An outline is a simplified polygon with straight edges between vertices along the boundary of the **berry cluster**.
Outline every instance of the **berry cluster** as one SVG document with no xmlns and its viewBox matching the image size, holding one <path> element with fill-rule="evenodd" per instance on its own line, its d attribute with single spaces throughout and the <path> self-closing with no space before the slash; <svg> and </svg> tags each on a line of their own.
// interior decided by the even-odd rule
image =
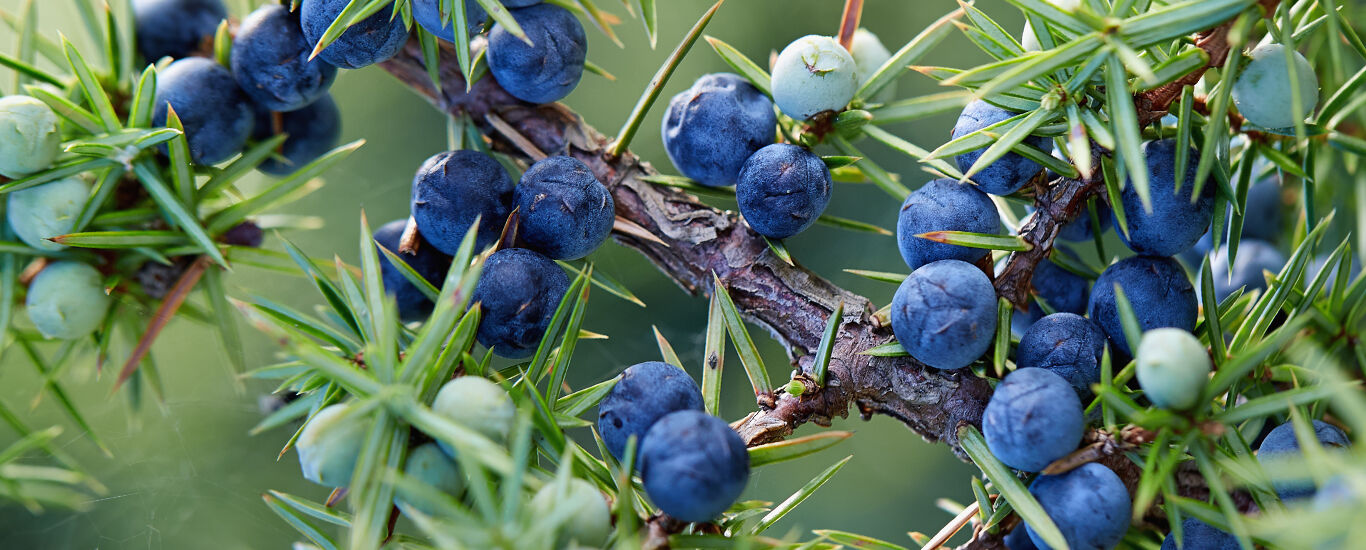
<svg viewBox="0 0 1366 550">
<path fill-rule="evenodd" d="M 526 39 L 517 36 L 500 24 L 494 24 L 488 35 L 487 61 L 490 74 L 509 93 L 518 99 L 532 103 L 550 103 L 562 99 L 575 89 L 584 72 L 587 56 L 587 37 L 582 26 L 570 11 L 552 4 L 545 4 L 538 0 L 504 0 L 502 4 L 525 33 Z M 412 0 L 413 19 L 428 32 L 442 40 L 455 43 L 454 14 L 440 13 L 440 0 Z M 477 2 L 464 2 L 466 31 L 470 35 L 477 34 L 484 26 L 489 15 Z M 337 4 L 344 6 L 347 2 L 343 0 Z"/>
<path fill-rule="evenodd" d="M 413 177 L 409 220 L 397 220 L 380 227 L 373 235 L 377 245 L 398 255 L 411 271 L 439 289 L 467 231 L 478 221 L 476 249 L 501 246 L 488 260 L 473 295 L 483 312 L 478 341 L 503 357 L 522 358 L 534 353 L 570 283 L 554 260 L 582 259 L 604 243 L 613 227 L 615 203 L 609 191 L 583 162 L 568 156 L 551 156 L 533 164 L 515 184 L 502 164 L 488 153 L 472 150 L 437 153 L 422 164 Z M 503 1 L 527 37 L 525 41 L 496 22 L 489 31 L 487 57 L 490 75 L 512 96 L 531 103 L 550 103 L 566 97 L 578 84 L 586 63 L 587 40 L 581 25 L 568 9 L 534 0 Z M 352 25 L 319 54 L 341 67 L 354 68 L 393 58 L 406 40 L 407 32 L 399 18 L 390 18 L 387 7 L 359 24 Z M 397 265 L 382 262 L 384 289 L 397 299 L 401 319 L 416 322 L 431 314 L 432 301 Z M 439 0 L 413 0 L 413 19 L 434 37 L 455 42 L 453 14 L 441 13 Z M 315 43 L 348 2 L 312 0 L 304 2 L 301 16 L 311 43 Z M 488 15 L 476 2 L 465 2 L 465 32 L 473 36 L 484 28 Z"/>
<path fill-rule="evenodd" d="M 412 184 L 411 221 L 397 220 L 380 227 L 373 236 L 382 248 L 395 253 L 421 277 L 439 289 L 464 236 L 478 220 L 475 243 L 480 249 L 498 244 L 501 227 L 508 236 L 508 244 L 519 247 L 498 249 L 488 260 L 474 292 L 474 300 L 481 305 L 483 315 L 478 332 L 479 342 L 504 357 L 524 358 L 534 353 L 569 285 L 568 277 L 554 260 L 579 259 L 591 253 L 606 240 L 614 224 L 614 201 L 609 191 L 581 161 L 567 156 L 551 156 L 532 165 L 515 186 L 501 164 L 487 154 L 470 150 L 443 152 L 428 159 L 418 170 Z M 398 300 L 400 316 L 407 321 L 420 320 L 431 312 L 433 302 L 394 265 L 387 262 L 382 265 L 385 289 Z M 410 252 L 403 252 L 403 235 L 410 222 L 416 231 Z M 516 211 L 515 226 L 508 216 Z"/>
<path fill-rule="evenodd" d="M 191 163 L 202 166 L 226 161 L 241 152 L 249 140 L 266 140 L 278 134 L 288 134 L 276 155 L 257 166 L 263 173 L 284 176 L 335 148 L 340 135 L 340 114 L 327 92 L 337 70 L 322 60 L 308 61 L 310 47 L 297 16 L 281 5 L 262 6 L 243 21 L 231 50 L 232 70 L 203 55 L 211 54 L 215 32 L 228 15 L 220 0 L 136 0 L 132 2 L 140 54 L 148 62 L 173 59 L 158 70 L 152 102 L 152 124 L 165 127 L 173 117 L 183 129 Z M 109 197 L 110 188 L 97 193 L 87 179 L 92 174 L 82 173 L 51 180 L 6 194 L 6 219 L 15 236 L 29 246 L 57 258 L 32 275 L 25 298 L 28 316 L 40 333 L 49 338 L 78 339 L 87 336 L 104 324 L 120 279 L 130 273 L 148 299 L 161 299 L 190 263 L 183 258 L 134 263 L 122 274 L 124 256 L 113 250 L 99 258 L 69 253 L 60 238 L 97 221 L 90 209 L 102 207 L 93 197 Z M 47 103 L 31 96 L 14 95 L 0 98 L 0 176 L 18 179 L 44 172 L 62 158 L 62 120 Z M 219 239 L 229 244 L 257 246 L 261 239 L 260 229 L 248 223 L 226 231 Z M 147 196 L 115 190 L 118 206 L 139 205 Z M 117 224 L 127 229 L 163 229 L 156 221 L 140 224 Z M 128 255 L 130 260 L 156 256 Z"/>
<path fill-rule="evenodd" d="M 1077 450 L 1095 416 L 1086 413 L 1108 352 L 1121 365 L 1134 358 L 1134 377 L 1152 406 L 1188 414 L 1209 398 L 1203 394 L 1213 368 L 1206 345 L 1195 335 L 1199 298 L 1187 269 L 1197 271 L 1208 254 L 1216 302 L 1267 287 L 1265 272 L 1277 273 L 1287 261 L 1276 245 L 1283 203 L 1279 180 L 1267 176 L 1249 190 L 1238 259 L 1230 265 L 1227 245 L 1211 251 L 1216 184 L 1196 185 L 1197 160 L 1188 160 L 1180 174 L 1176 140 L 1158 138 L 1142 144 L 1148 185 L 1141 193 L 1130 174 L 1112 211 L 1105 198 L 1092 199 L 1099 227 L 1087 211 L 1060 230 L 1056 238 L 1068 241 L 1099 239 L 1094 230 L 1114 226 L 1121 240 L 1136 255 L 1113 262 L 1091 284 L 1087 278 L 1046 259 L 1030 275 L 1031 304 L 1014 314 L 1011 329 L 1020 338 L 1014 359 L 1016 369 L 998 383 L 983 416 L 982 432 L 990 452 L 1006 466 L 1025 472 L 1060 471 L 1038 476 L 1028 488 L 1073 548 L 1114 548 L 1129 528 L 1131 495 L 1117 474 L 1098 462 L 1060 468 L 1056 464 Z M 1012 151 L 976 171 L 969 181 L 934 179 L 912 193 L 902 205 L 897 226 L 898 247 L 911 272 L 894 294 L 888 316 L 899 345 L 910 355 L 934 369 L 958 369 L 974 365 L 992 346 L 997 333 L 997 299 L 990 275 L 990 250 L 949 243 L 945 231 L 999 236 L 1003 231 L 992 195 L 1010 195 L 1029 188 L 1044 171 L 1043 165 Z M 978 99 L 966 105 L 951 135 L 955 140 L 1022 116 Z M 1284 69 L 1283 52 L 1275 45 L 1255 49 L 1233 95 L 1250 100 L 1249 89 L 1267 73 Z M 1257 99 L 1240 108 L 1249 121 L 1272 129 L 1294 126 L 1285 103 L 1273 104 Z M 1209 548 L 1238 547 L 1233 536 L 1191 519 L 1183 532 L 1186 547 Z M 1266 434 L 1257 456 L 1264 461 L 1300 449 L 1289 422 Z M 1313 108 L 1317 85 L 1307 64 L 1296 69 L 1306 101 L 1297 112 L 1302 115 Z M 1010 549 L 1047 548 L 1029 525 L 1006 538 Z M 1326 446 L 1345 447 L 1350 442 L 1335 426 L 1315 421 L 1318 440 Z M 1313 495 L 1313 485 L 1276 485 L 1283 500 Z M 967 174 L 986 148 L 957 155 L 958 168 Z M 1044 152 L 1053 149 L 1049 139 L 1032 135 L 1023 143 Z M 1129 342 L 1124 317 L 1131 312 L 1142 341 Z M 1200 159 L 1199 151 L 1191 149 L 1185 159 Z M 1282 75 L 1275 85 L 1288 87 Z M 1163 548 L 1176 545 L 1170 536 Z M 1041 181 L 1058 179 L 1050 173 Z"/>
<path fill-rule="evenodd" d="M 325 53 L 315 59 L 310 56 L 319 33 L 313 34 L 327 2 L 306 1 L 298 14 L 281 5 L 266 5 L 252 12 L 241 23 L 232 44 L 227 68 L 205 55 L 210 55 L 215 31 L 228 14 L 219 0 L 141 0 L 133 2 L 140 52 L 149 63 L 172 57 L 172 61 L 159 71 L 153 122 L 165 126 L 171 111 L 183 126 L 193 162 L 204 166 L 223 162 L 240 153 L 250 140 L 261 141 L 277 135 L 287 135 L 278 155 L 257 167 L 263 172 L 278 176 L 287 175 L 335 147 L 340 139 L 340 112 L 328 93 L 339 67 L 354 68 Z"/>
<path fill-rule="evenodd" d="M 635 440 L 638 446 L 636 461 L 647 493 L 655 504 L 666 513 L 685 522 L 707 522 L 728 509 L 738 498 L 749 478 L 749 456 L 743 441 L 724 421 L 704 412 L 702 395 L 696 383 L 679 367 L 661 362 L 646 362 L 629 367 L 599 406 L 598 430 L 611 455 L 625 461 L 629 441 Z"/>
<path fill-rule="evenodd" d="M 771 80 L 772 98 L 738 75 L 726 73 L 708 74 L 696 80 L 691 88 L 672 97 L 661 126 L 662 138 L 668 157 L 683 175 L 703 185 L 715 187 L 734 186 L 739 210 L 752 230 L 773 240 L 795 236 L 815 223 L 829 204 L 834 180 L 823 160 L 803 144 L 775 143 L 779 125 L 778 111 L 798 123 L 825 124 L 851 103 L 859 87 L 891 56 L 874 34 L 860 28 L 855 37 L 851 53 L 831 37 L 812 35 L 793 41 L 775 59 Z"/>
<path fill-rule="evenodd" d="M 372 415 L 351 403 L 338 403 L 319 409 L 305 424 L 295 444 L 304 478 L 330 488 L 350 485 L 365 440 L 373 425 Z M 434 413 L 499 445 L 505 444 L 513 427 L 516 408 L 512 398 L 504 388 L 482 377 L 462 376 L 448 382 L 439 389 L 431 408 Z M 442 496 L 459 499 L 467 486 L 466 473 L 461 471 L 456 450 L 447 444 L 428 441 L 409 449 L 402 471 L 414 484 L 398 484 L 394 501 L 400 510 L 435 516 L 443 505 Z M 561 494 L 555 485 L 546 485 L 533 498 L 530 504 L 536 510 L 564 509 L 562 499 L 573 501 L 573 517 L 564 521 L 559 544 L 598 547 L 605 543 L 611 530 L 610 513 L 604 496 L 589 483 L 578 479 L 570 481 Z"/>
</svg>

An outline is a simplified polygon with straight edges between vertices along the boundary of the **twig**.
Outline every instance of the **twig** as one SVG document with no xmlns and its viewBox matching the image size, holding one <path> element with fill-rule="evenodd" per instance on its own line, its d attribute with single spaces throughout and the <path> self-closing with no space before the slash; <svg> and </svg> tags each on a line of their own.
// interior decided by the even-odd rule
<svg viewBox="0 0 1366 550">
<path fill-rule="evenodd" d="M 995 283 L 998 293 L 1022 309 L 1027 308 L 1032 274 L 1035 267 L 1051 253 L 1054 241 L 1061 228 L 1081 214 L 1087 200 L 1101 188 L 1103 181 L 1097 168 L 1091 176 L 1081 180 L 1061 179 L 1054 182 L 1036 181 L 1036 214 L 1020 228 L 1019 234 L 1033 249 L 1012 254 Z M 1230 48 L 1228 35 L 1234 20 L 1229 20 L 1212 29 L 1196 34 L 1195 44 L 1206 52 L 1209 61 L 1205 65 L 1165 85 L 1133 95 L 1140 125 L 1151 124 L 1167 114 L 1171 104 L 1179 98 L 1185 86 L 1197 83 L 1208 69 L 1222 66 L 1227 59 Z M 1267 13 L 1273 12 L 1280 0 L 1260 0 Z M 1093 154 L 1093 166 L 1099 166 L 1099 155 L 1104 154 L 1097 147 Z"/>
<path fill-rule="evenodd" d="M 186 270 L 167 294 L 162 303 L 150 321 L 147 329 L 121 370 L 118 378 L 111 391 L 117 391 L 121 386 L 136 370 L 150 350 L 153 343 L 161 331 L 172 318 L 201 278 L 211 261 L 206 254 L 197 258 Z"/>
<path fill-rule="evenodd" d="M 840 25 L 840 29 L 838 37 L 840 44 L 847 50 L 852 51 L 853 40 L 856 32 L 860 25 L 863 6 L 863 0 L 846 0 Z"/>
<path fill-rule="evenodd" d="M 522 154 L 528 157 L 534 162 L 542 160 L 549 156 L 514 128 L 496 114 L 491 112 L 485 115 L 486 118 L 490 125 L 518 148 Z"/>
<path fill-rule="evenodd" d="M 974 501 L 959 513 L 922 547 L 922 550 L 937 550 L 943 546 L 948 540 L 961 530 L 963 526 L 967 525 L 972 518 L 977 515 L 980 508 L 978 501 Z M 993 501 L 997 495 L 991 495 Z"/>
<path fill-rule="evenodd" d="M 414 218 L 410 216 L 407 221 L 399 242 L 399 247 L 396 253 L 415 255 L 418 251 L 421 241 L 416 223 Z"/>
<path fill-rule="evenodd" d="M 1195 70 L 1170 83 L 1138 94 L 1134 96 L 1140 126 L 1151 124 L 1166 115 L 1171 104 L 1180 98 L 1183 88 L 1189 85 L 1196 85 L 1208 69 L 1220 67 L 1226 62 L 1230 47 L 1228 35 L 1234 20 L 1230 20 L 1214 28 L 1197 34 L 1194 43 L 1206 52 L 1208 59 L 1206 65 Z M 1266 13 L 1273 13 L 1281 0 L 1259 0 Z"/>
</svg>

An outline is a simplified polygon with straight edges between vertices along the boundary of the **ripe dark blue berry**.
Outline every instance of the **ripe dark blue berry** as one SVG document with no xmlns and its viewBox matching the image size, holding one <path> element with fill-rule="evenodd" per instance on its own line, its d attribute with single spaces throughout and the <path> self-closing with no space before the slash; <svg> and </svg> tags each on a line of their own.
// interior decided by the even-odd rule
<svg viewBox="0 0 1366 550">
<path fill-rule="evenodd" d="M 427 31 L 438 38 L 452 43 L 456 41 L 452 23 L 453 19 L 440 11 L 441 0 L 412 0 L 411 4 L 414 20 Z M 483 26 L 487 18 L 487 13 L 475 0 L 466 0 L 464 4 L 467 33 L 472 35 L 478 32 Z M 509 8 L 513 7 L 512 3 L 505 1 L 504 6 Z"/>
<path fill-rule="evenodd" d="M 801 147 L 789 144 L 773 144 L 760 149 L 747 160 L 740 171 L 736 192 L 739 208 L 747 223 L 757 232 L 770 238 L 781 239 L 796 235 L 812 225 L 829 204 L 832 186 L 830 172 L 820 157 Z"/>
<path fill-rule="evenodd" d="M 406 225 L 406 220 L 396 220 L 385 224 L 375 231 L 373 236 L 376 244 L 396 254 L 433 286 L 440 288 L 451 265 L 451 258 L 437 250 L 428 243 L 420 241 L 415 255 L 399 252 L 400 241 Z M 431 313 L 433 305 L 430 299 L 407 279 L 387 257 L 380 257 L 381 276 L 385 290 L 396 299 L 400 316 L 405 322 L 420 320 Z"/>
<path fill-rule="evenodd" d="M 1047 259 L 1038 263 L 1031 277 L 1031 288 L 1036 299 L 1030 301 L 1027 312 L 1015 311 L 1012 318 L 1012 330 L 1022 334 L 1030 328 L 1034 322 L 1044 317 L 1045 312 L 1036 300 L 1045 302 L 1053 311 L 1080 314 L 1085 314 L 1090 290 L 1090 283 L 1087 279 L 1062 268 L 1052 261 Z"/>
<path fill-rule="evenodd" d="M 407 40 L 408 32 L 402 17 L 393 17 L 392 6 L 383 8 L 361 21 L 351 26 L 318 54 L 321 59 L 340 68 L 357 69 L 387 60 L 397 55 Z M 301 26 L 311 47 L 315 47 L 326 31 L 352 0 L 303 0 L 300 10 Z"/>
<path fill-rule="evenodd" d="M 680 520 L 691 522 L 708 522 L 730 507 L 738 498 L 747 484 L 750 467 L 747 449 L 742 439 L 725 421 L 700 411 L 684 410 L 665 415 L 650 428 L 641 445 L 641 475 L 647 495 L 664 512 Z"/>
<path fill-rule="evenodd" d="M 1040 475 L 1028 488 L 1062 534 L 1068 546 L 1075 549 L 1110 549 L 1118 545 L 1130 525 L 1131 505 L 1130 496 L 1123 482 L 1115 473 L 1099 463 L 1091 462 L 1069 472 L 1058 475 Z M 1031 526 L 1029 530 L 1030 537 L 1038 548 L 1049 548 Z"/>
<path fill-rule="evenodd" d="M 1058 374 L 1039 368 L 1020 368 L 1007 376 L 996 388 L 983 414 L 982 427 L 983 435 L 992 454 L 1007 466 L 1024 471 L 1037 472 L 1076 449 L 1082 438 L 1085 426 L 1082 405 L 1073 387 Z"/>
<path fill-rule="evenodd" d="M 200 51 L 207 51 L 221 21 L 228 17 L 228 11 L 221 0 L 133 0 L 131 6 L 134 17 L 138 51 L 148 63 L 153 63 L 163 57 L 183 58 Z"/>
<path fill-rule="evenodd" d="M 1261 443 L 1257 451 L 1257 458 L 1259 462 L 1265 463 L 1279 459 L 1293 459 L 1302 453 L 1299 441 L 1291 422 L 1286 422 L 1272 430 Z M 1351 444 L 1346 434 L 1336 426 L 1317 420 L 1313 420 L 1314 435 L 1323 448 L 1347 448 Z M 1312 482 L 1306 481 L 1277 480 L 1273 483 L 1277 493 L 1282 500 L 1295 500 L 1314 496 L 1316 491 Z"/>
<path fill-rule="evenodd" d="M 1192 247 L 1209 228 L 1212 220 L 1215 186 L 1214 181 L 1207 181 L 1198 197 L 1193 200 L 1199 153 L 1191 148 L 1188 158 L 1197 160 L 1188 162 L 1178 191 L 1175 170 L 1176 140 L 1167 139 L 1147 142 L 1142 145 L 1148 168 L 1151 211 L 1146 210 L 1131 177 L 1121 193 L 1120 204 L 1126 218 L 1128 230 L 1127 236 L 1120 228 L 1116 217 L 1115 227 L 1128 247 L 1138 253 L 1159 256 L 1173 256 Z"/>
<path fill-rule="evenodd" d="M 189 57 L 174 62 L 158 73 L 158 82 L 154 102 L 153 124 L 160 127 L 166 124 L 169 104 L 176 112 L 184 128 L 192 159 L 197 164 L 216 164 L 229 159 L 241 151 L 252 131 L 253 125 L 253 111 L 249 101 L 228 69 L 207 58 Z"/>
<path fill-rule="evenodd" d="M 1047 316 L 1034 323 L 1021 339 L 1017 351 L 1016 363 L 1019 368 L 1040 368 L 1053 372 L 1067 381 L 1081 397 L 1089 397 L 1092 393 L 1090 387 L 1100 381 L 1100 363 L 1108 341 L 1104 333 L 1094 322 L 1074 313 L 1056 313 Z"/>
<path fill-rule="evenodd" d="M 288 135 L 277 153 L 283 160 L 273 157 L 268 158 L 257 167 L 259 171 L 276 176 L 284 176 L 292 173 L 320 157 L 337 146 L 341 136 L 341 113 L 330 94 L 325 94 L 303 108 L 283 113 L 274 113 L 257 108 L 255 115 L 254 139 L 263 140 L 280 133 Z"/>
<path fill-rule="evenodd" d="M 1244 210 L 1244 221 L 1241 234 L 1241 238 L 1252 238 L 1274 243 L 1283 237 L 1281 221 L 1288 205 L 1283 200 L 1279 178 L 1271 176 L 1262 179 L 1249 187 Z M 1231 219 L 1232 207 L 1227 208 L 1229 215 L 1226 219 Z"/>
<path fill-rule="evenodd" d="M 736 184 L 740 170 L 747 159 L 762 147 L 773 143 L 777 124 L 772 101 L 742 77 L 728 73 L 716 73 L 700 77 L 691 88 L 673 96 L 661 126 L 663 143 L 671 161 L 683 175 L 709 186 L 724 186 Z"/>
<path fill-rule="evenodd" d="M 623 458 L 628 439 L 633 435 L 641 440 L 655 422 L 669 413 L 681 410 L 703 411 L 703 398 L 695 381 L 681 368 L 661 362 L 652 361 L 634 365 L 626 369 L 621 378 L 599 405 L 598 430 L 609 451 L 619 459 Z"/>
<path fill-rule="evenodd" d="M 415 220 L 422 235 L 438 249 L 448 254 L 456 253 L 465 234 L 476 218 L 480 218 L 476 246 L 481 249 L 491 245 L 499 237 L 511 208 L 514 186 L 502 165 L 486 154 L 471 149 L 439 153 L 427 159 L 417 171 L 412 186 L 411 214 Z"/>
<path fill-rule="evenodd" d="M 190 264 L 189 258 L 183 257 L 174 261 L 169 265 L 163 264 L 156 261 L 148 261 L 143 263 L 135 274 L 135 278 L 145 294 L 152 299 L 159 300 L 165 297 L 172 287 L 178 281 Z"/>
<path fill-rule="evenodd" d="M 975 174 L 971 178 L 983 192 L 999 195 L 1010 194 L 1021 188 L 1043 168 L 1040 164 L 1017 153 L 1011 151 Z M 952 138 L 956 139 L 1019 115 L 981 100 L 975 100 L 964 108 L 952 132 Z M 958 155 L 956 161 L 960 171 L 966 173 L 987 149 L 983 148 Z M 1031 136 L 1025 139 L 1025 143 L 1043 151 L 1050 150 L 1048 137 Z"/>
<path fill-rule="evenodd" d="M 1135 256 L 1117 262 L 1108 267 L 1095 282 L 1088 305 L 1089 317 L 1102 328 L 1113 344 L 1125 354 L 1132 354 L 1131 347 L 1124 334 L 1116 301 L 1115 286 L 1121 287 L 1133 310 L 1141 330 L 1145 331 L 1161 327 L 1179 328 L 1188 331 L 1194 330 L 1197 313 L 1197 299 L 1194 288 L 1180 264 L 1171 258 L 1144 256 Z"/>
<path fill-rule="evenodd" d="M 505 249 L 494 253 L 485 264 L 483 272 L 473 294 L 473 300 L 482 304 L 483 315 L 476 336 L 478 341 L 498 355 L 513 359 L 527 357 L 534 353 L 549 325 L 551 318 L 568 289 L 569 281 L 562 269 L 553 261 L 538 253 L 524 249 Z"/>
<path fill-rule="evenodd" d="M 271 4 L 257 9 L 244 19 L 233 41 L 231 56 L 232 72 L 243 91 L 260 107 L 270 111 L 291 111 L 305 107 L 322 97 L 327 91 L 336 76 L 336 67 L 320 59 L 308 60 L 312 48 L 302 31 L 297 14 L 291 13 L 285 5 Z"/>
<path fill-rule="evenodd" d="M 533 103 L 550 103 L 568 96 L 578 84 L 584 69 L 588 44 L 583 27 L 571 12 L 558 6 L 547 4 L 538 5 L 510 10 L 512 15 L 531 41 L 531 45 L 507 31 L 501 24 L 495 24 L 489 35 L 487 58 L 490 73 L 505 90 L 516 98 Z"/>
<path fill-rule="evenodd" d="M 1038 550 L 1029 536 L 1027 528 L 1024 524 L 1019 524 L 1004 538 L 1004 542 L 1008 550 Z"/>
<path fill-rule="evenodd" d="M 971 264 L 955 260 L 941 260 L 923 266 L 912 272 L 896 291 L 892 301 L 890 319 L 897 340 L 910 355 L 932 367 L 942 369 L 961 369 L 976 360 L 990 347 L 996 326 L 996 295 L 990 281 L 982 271 Z"/>
<path fill-rule="evenodd" d="M 583 162 L 568 156 L 552 156 L 537 162 L 526 171 L 514 191 L 514 203 L 519 209 L 519 237 L 528 248 L 538 251 L 553 259 L 567 260 L 582 258 L 595 250 L 607 239 L 614 225 L 615 203 L 609 191 Z"/>
<path fill-rule="evenodd" d="M 948 179 L 936 179 L 927 183 L 908 197 L 901 207 L 897 225 L 897 239 L 902 257 L 911 269 L 939 260 L 952 259 L 973 263 L 989 254 L 988 250 L 941 243 L 922 238 L 916 235 L 936 231 L 961 231 L 994 234 L 1001 233 L 999 216 L 991 199 L 973 186 Z"/>
<path fill-rule="evenodd" d="M 1162 543 L 1161 550 L 1239 550 L 1241 546 L 1233 535 L 1211 526 L 1204 522 L 1194 518 L 1186 518 L 1181 524 L 1182 535 L 1179 546 L 1173 532 L 1168 534 Z"/>
<path fill-rule="evenodd" d="M 1286 264 L 1285 256 L 1270 243 L 1252 238 L 1244 238 L 1240 240 L 1231 271 L 1228 264 L 1228 245 L 1223 245 L 1210 257 L 1211 271 L 1216 300 L 1221 301 L 1235 291 L 1242 288 L 1245 293 L 1267 289 L 1267 282 L 1263 271 L 1278 273 Z"/>
</svg>

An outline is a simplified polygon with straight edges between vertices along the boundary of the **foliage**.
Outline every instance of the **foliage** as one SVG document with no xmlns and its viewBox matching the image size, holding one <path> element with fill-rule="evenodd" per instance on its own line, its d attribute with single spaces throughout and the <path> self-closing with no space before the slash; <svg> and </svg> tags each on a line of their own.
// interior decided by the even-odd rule
<svg viewBox="0 0 1366 550">
<path fill-rule="evenodd" d="M 265 140 L 224 166 L 193 166 L 179 121 L 172 115 L 165 129 L 151 126 L 158 65 L 137 71 L 132 21 L 125 2 L 114 8 L 97 2 L 76 2 L 92 42 L 103 47 L 94 57 L 81 52 L 63 37 L 59 42 L 37 34 L 35 2 L 27 0 L 18 14 L 2 13 L 5 24 L 22 34 L 17 56 L 0 55 L 0 64 L 16 71 L 16 80 L 4 91 L 29 94 L 48 104 L 62 118 L 62 152 L 52 167 L 17 179 L 0 178 L 0 196 L 75 175 L 96 182 L 90 196 L 79 212 L 71 233 L 51 239 L 67 247 L 56 252 L 19 242 L 7 223 L 0 233 L 0 356 L 26 352 L 47 379 L 47 386 L 76 424 L 89 432 L 88 424 L 55 375 L 82 358 L 79 349 L 94 349 L 99 366 L 111 360 L 111 345 L 120 336 L 135 344 L 119 370 L 116 385 L 124 387 L 136 408 L 149 388 L 159 398 L 163 390 L 150 345 L 173 317 L 185 317 L 219 327 L 222 347 L 236 369 L 245 370 L 240 338 L 227 300 L 224 276 L 230 266 L 255 266 L 278 270 L 289 267 L 285 256 L 259 249 L 252 232 L 312 226 L 313 220 L 289 215 L 259 216 L 321 188 L 320 173 L 361 145 L 361 141 L 346 145 L 260 190 L 240 189 L 237 183 L 258 165 L 270 158 L 284 137 Z M 23 298 L 22 288 L 45 263 L 66 258 L 94 264 L 104 276 L 104 286 L 114 299 L 98 329 L 87 339 L 67 341 L 49 358 L 39 345 L 45 338 L 17 320 L 12 304 Z M 140 272 L 155 264 L 171 275 L 164 285 L 149 285 L 140 280 Z M 201 290 L 202 305 L 184 303 L 193 290 Z M 60 73 L 39 68 L 38 57 L 61 69 Z M 103 447 L 98 435 L 91 432 L 91 441 Z M 144 312 L 157 311 L 149 322 Z"/>
</svg>

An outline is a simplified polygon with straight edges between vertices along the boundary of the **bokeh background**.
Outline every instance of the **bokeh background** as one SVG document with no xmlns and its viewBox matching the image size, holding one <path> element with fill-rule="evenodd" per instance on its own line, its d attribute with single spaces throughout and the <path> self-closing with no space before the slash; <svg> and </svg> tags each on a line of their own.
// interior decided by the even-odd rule
<svg viewBox="0 0 1366 550">
<path fill-rule="evenodd" d="M 283 548 L 299 537 L 264 506 L 259 495 L 271 488 L 322 500 L 329 491 L 301 480 L 294 453 L 275 458 L 288 433 L 282 430 L 249 436 L 247 431 L 262 418 L 257 401 L 272 388 L 256 381 L 235 382 L 211 328 L 181 320 L 163 334 L 153 353 L 164 383 L 164 394 L 133 409 L 123 393 L 111 395 L 112 375 L 95 372 L 92 357 L 85 357 L 59 377 L 114 454 L 105 458 L 42 391 L 44 381 L 18 349 L 0 357 L 0 398 L 33 426 L 61 425 L 67 429 L 58 441 L 110 489 L 85 512 L 52 511 L 36 517 L 21 507 L 0 504 L 0 548 Z M 857 434 L 842 445 L 809 458 L 756 471 L 745 498 L 781 501 L 821 470 L 850 453 L 855 458 L 833 481 L 769 532 L 776 536 L 826 528 L 853 531 L 911 546 L 907 531 L 935 532 L 951 517 L 935 505 L 939 497 L 970 503 L 969 479 L 977 470 L 956 460 L 944 446 L 927 443 L 890 418 L 858 419 L 857 414 L 834 425 Z M 325 187 L 288 208 L 288 214 L 316 216 L 324 229 L 289 232 L 288 237 L 315 257 L 339 256 L 354 263 L 359 215 L 364 210 L 374 226 L 406 215 L 410 181 L 416 166 L 446 145 L 444 117 L 380 68 L 342 72 L 332 90 L 344 113 L 344 141 L 365 137 L 367 144 L 327 175 Z M 686 295 L 637 254 L 611 243 L 590 258 L 648 304 L 645 309 L 595 291 L 584 328 L 608 335 L 610 340 L 584 342 L 578 348 L 569 381 L 575 388 L 613 376 L 631 364 L 659 357 L 649 327 L 654 324 L 672 341 L 690 372 L 699 377 L 706 312 L 706 300 Z M 621 49 L 589 26 L 590 59 L 616 76 L 615 82 L 590 74 L 565 102 L 606 134 L 615 133 L 662 60 L 711 2 L 706 0 L 661 0 L 659 48 L 650 50 L 640 22 L 629 18 L 618 2 L 599 0 L 598 4 L 624 19 L 615 29 L 626 46 Z M 706 30 L 761 62 L 796 37 L 837 32 L 842 3 L 838 0 L 729 0 Z M 890 299 L 894 287 L 845 274 L 842 268 L 905 271 L 893 239 L 818 226 L 787 242 L 798 261 L 880 305 Z M 868 0 L 863 22 L 894 51 L 932 21 L 957 7 L 955 0 Z M 729 68 L 701 41 L 675 75 L 631 147 L 666 173 L 674 173 L 657 136 L 664 102 L 701 75 Z M 243 267 L 229 277 L 230 294 L 245 299 L 257 294 L 308 311 L 319 301 L 306 281 Z M 893 227 L 898 203 L 870 184 L 838 184 L 828 213 Z M 73 4 L 93 0 L 37 0 L 42 34 L 55 38 L 60 31 L 93 55 Z M 722 415 L 732 421 L 755 407 L 734 350 L 729 355 Z M 944 116 L 892 128 L 898 134 L 930 150 L 946 141 L 953 118 Z M 966 67 L 985 58 L 962 37 L 954 34 L 924 61 L 930 65 Z M 863 144 L 871 156 L 914 189 L 929 178 L 912 162 L 872 143 Z M 773 380 L 785 380 L 790 369 L 782 349 L 755 330 Z M 250 365 L 263 365 L 276 359 L 274 346 L 243 324 Z M 943 90 L 928 78 L 910 71 L 897 82 L 899 98 Z M 1020 14 L 1003 1 L 980 5 L 1009 28 L 1019 28 Z M 11 52 L 17 39 L 13 30 L 0 26 L 0 51 Z M 246 0 L 226 0 L 238 18 L 248 11 Z M 14 14 L 24 0 L 0 0 L 0 8 Z M 15 434 L 0 429 L 0 447 L 15 441 Z M 807 425 L 798 434 L 823 429 Z"/>
</svg>

